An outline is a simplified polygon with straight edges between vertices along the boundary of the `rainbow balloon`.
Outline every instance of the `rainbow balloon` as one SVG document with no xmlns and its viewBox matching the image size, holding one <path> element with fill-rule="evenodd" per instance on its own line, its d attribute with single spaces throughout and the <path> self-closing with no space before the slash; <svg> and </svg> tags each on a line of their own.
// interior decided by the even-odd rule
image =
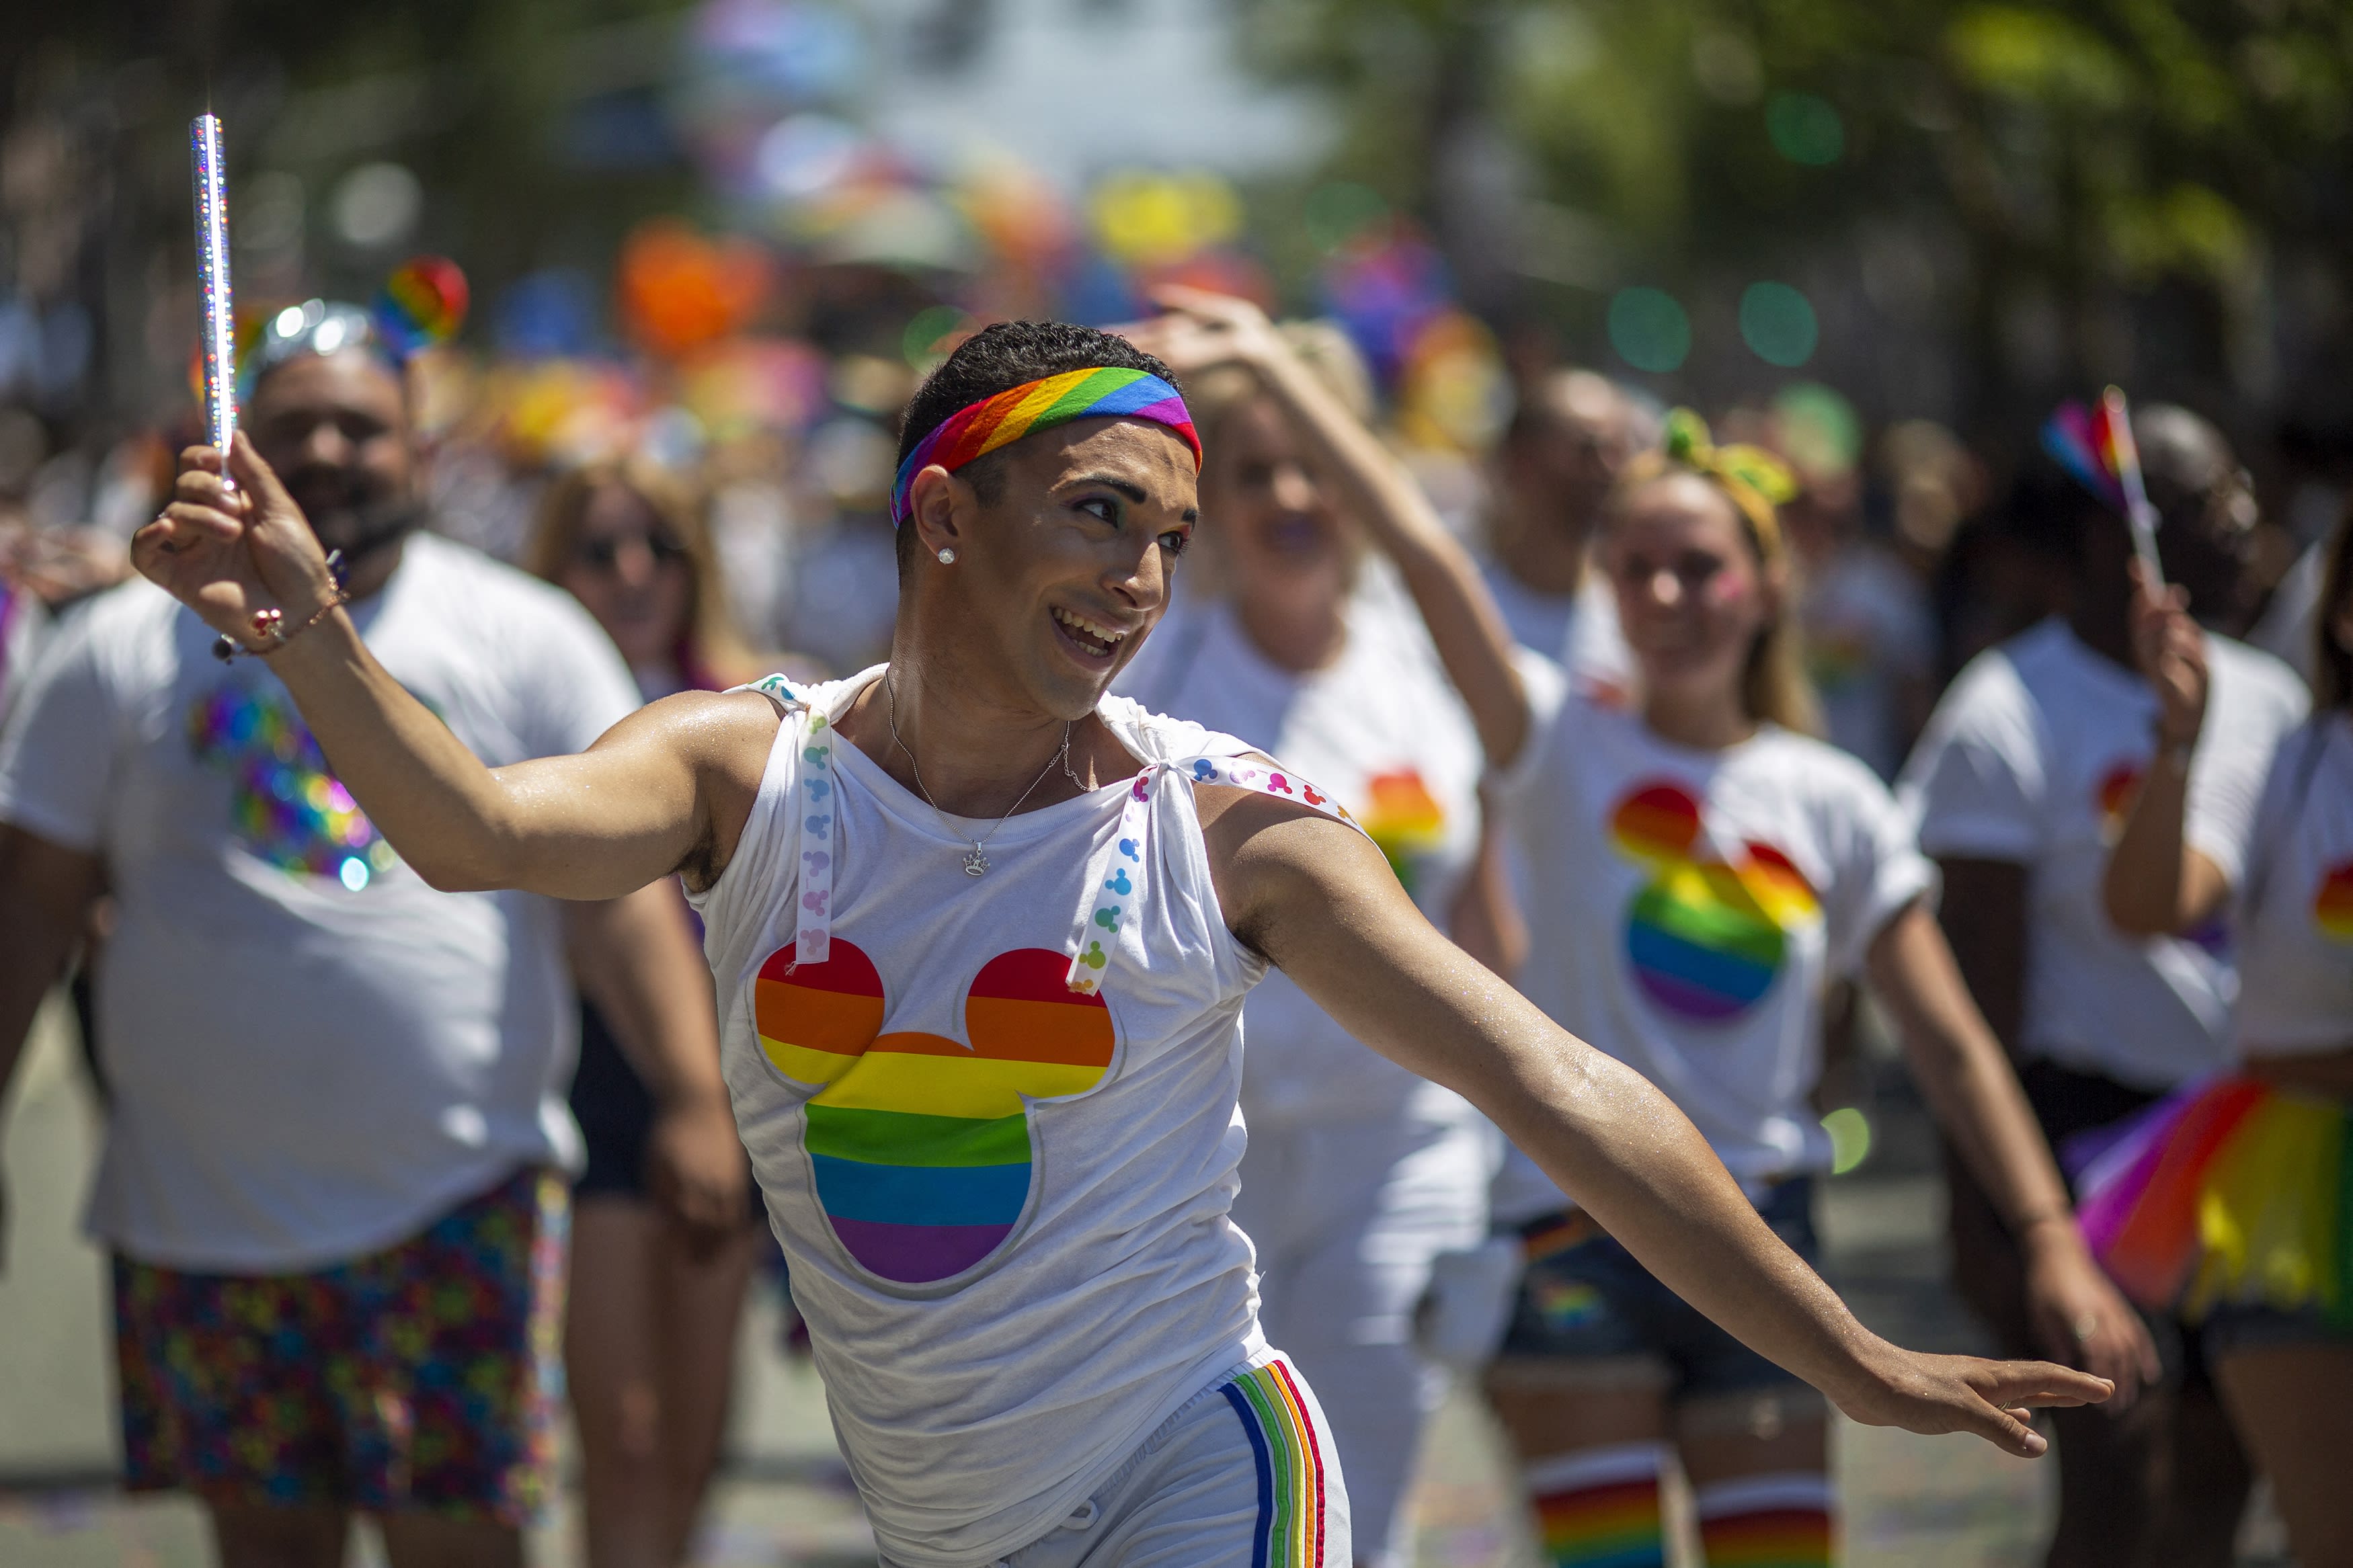
<svg viewBox="0 0 2353 1568">
<path fill-rule="evenodd" d="M 375 302 L 371 315 L 396 359 L 404 359 L 424 348 L 446 342 L 454 336 L 464 321 L 470 299 L 468 285 L 461 269 L 449 259 L 430 255 L 413 258 L 389 275 Z"/>
<path fill-rule="evenodd" d="M 2230 1077 L 2183 1089 L 2122 1125 L 2072 1141 L 2063 1152 L 2078 1177 L 2080 1226 L 2095 1256 L 2129 1297 L 2153 1310 L 2178 1310 L 2195 1321 L 2220 1303 L 2263 1304 L 2287 1310 L 2317 1306 L 2336 1328 L 2353 1330 L 2353 1110 L 2336 1100 L 2285 1091 L 2251 1079 Z"/>
<path fill-rule="evenodd" d="M 1190 447 L 1198 469 L 1202 451 L 1195 426 L 1177 390 L 1167 382 L 1141 370 L 1102 367 L 1063 373 L 1007 390 L 958 410 L 924 437 L 899 467 L 891 497 L 893 523 L 906 521 L 913 479 L 925 468 L 935 464 L 952 472 L 1000 447 L 1034 432 L 1077 420 L 1100 417 L 1127 418 L 1159 424 L 1176 432 Z"/>
<path fill-rule="evenodd" d="M 982 967 L 966 992 L 965 1029 L 970 1044 L 921 1032 L 879 1033 L 888 1007 L 883 982 L 870 957 L 837 934 L 824 963 L 796 963 L 794 946 L 782 947 L 765 963 L 754 983 L 754 1020 L 764 1052 L 786 1078 L 820 1087 L 806 1107 L 805 1143 L 821 1209 L 847 1253 L 868 1273 L 901 1284 L 929 1284 L 962 1274 L 998 1251 L 1029 1210 L 1033 1173 L 1030 1102 L 1082 1094 L 1101 1083 L 1113 1059 L 1116 1035 L 1103 999 L 1067 990 L 1068 955 L 1045 949 L 1018 949 L 997 955 Z"/>
</svg>

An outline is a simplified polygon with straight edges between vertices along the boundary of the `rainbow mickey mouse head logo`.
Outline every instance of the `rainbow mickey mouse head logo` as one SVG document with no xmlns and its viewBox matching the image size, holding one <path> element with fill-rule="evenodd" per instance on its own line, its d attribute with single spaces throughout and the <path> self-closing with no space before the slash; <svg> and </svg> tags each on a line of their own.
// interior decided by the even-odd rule
<svg viewBox="0 0 2353 1568">
<path fill-rule="evenodd" d="M 2353 860 L 2348 860 L 2329 869 L 2321 877 L 2316 891 L 2313 912 L 2316 928 L 2329 940 L 2353 945 Z"/>
<path fill-rule="evenodd" d="M 976 1268 L 1006 1246 L 1029 1209 L 1033 1172 L 1032 1102 L 1081 1096 L 1101 1085 L 1113 1058 L 1116 1032 L 1103 998 L 1068 989 L 1069 955 L 1030 947 L 1000 953 L 983 965 L 965 992 L 965 1024 L 969 1044 L 923 1032 L 880 1033 L 889 1005 L 882 978 L 863 950 L 837 935 L 823 963 L 797 963 L 791 944 L 769 955 L 754 982 L 754 1010 L 761 1047 L 777 1070 L 798 1084 L 822 1086 L 807 1104 L 804 1140 L 818 1201 L 836 1237 L 857 1265 L 881 1279 L 906 1285 L 933 1285 Z"/>
<path fill-rule="evenodd" d="M 1790 930 L 1819 916 L 1819 903 L 1807 879 L 1782 852 L 1762 842 L 1744 842 L 1736 864 L 1711 857 L 1702 831 L 1700 803 L 1672 781 L 1652 781 L 1636 786 L 1611 812 L 1611 832 L 1617 848 L 1651 872 L 1629 904 L 1626 932 L 1627 952 L 1634 977 L 1648 998 L 1675 1018 L 1700 1023 L 1726 1023 L 1745 1014 L 1766 994 L 1780 970 Z"/>
</svg>

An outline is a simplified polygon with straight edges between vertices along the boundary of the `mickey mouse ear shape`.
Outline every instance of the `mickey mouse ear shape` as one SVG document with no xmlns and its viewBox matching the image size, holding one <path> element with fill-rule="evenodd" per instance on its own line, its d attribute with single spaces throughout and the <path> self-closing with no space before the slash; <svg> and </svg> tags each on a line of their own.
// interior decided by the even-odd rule
<svg viewBox="0 0 2353 1568">
<path fill-rule="evenodd" d="M 453 338 L 464 321 L 470 296 L 464 274 L 454 262 L 440 257 L 420 256 L 408 260 L 390 275 L 375 300 L 372 314 L 388 347 L 400 359 Z"/>
</svg>

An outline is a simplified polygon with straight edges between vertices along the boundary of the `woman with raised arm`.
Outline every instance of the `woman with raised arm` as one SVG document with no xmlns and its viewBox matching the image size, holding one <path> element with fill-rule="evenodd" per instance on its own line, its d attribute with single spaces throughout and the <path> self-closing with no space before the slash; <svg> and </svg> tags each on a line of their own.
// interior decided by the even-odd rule
<svg viewBox="0 0 2353 1568">
<path fill-rule="evenodd" d="M 2241 985 L 2233 1028 L 2239 1069 L 2162 1100 L 2083 1172 L 2084 1227 L 2120 1281 L 2154 1310 L 2177 1311 L 2198 1327 L 2227 1409 L 2273 1488 L 2298 1561 L 2308 1565 L 2353 1563 L 2353 1495 L 2344 1484 L 2353 1447 L 2353 519 L 2330 543 L 2316 620 L 2312 715 L 2281 740 L 2253 813 L 2212 810 L 2213 773 L 2189 765 L 2208 718 L 2208 644 L 2179 587 L 2156 592 L 2136 566 L 2135 654 L 2158 699 L 2157 760 L 2142 779 L 2107 865 L 2103 891 L 2109 918 L 2121 931 L 2137 936 L 2180 935 L 2211 925 L 2234 903 Z M 2218 843 L 2199 828 L 2220 818 L 2248 823 L 2243 841 Z"/>
<path fill-rule="evenodd" d="M 1357 818 L 1425 916 L 1492 968 L 1506 967 L 1480 943 L 1494 928 L 1501 878 L 1485 844 L 1477 788 L 1483 767 L 1477 735 L 1411 608 L 1388 584 L 1364 581 L 1364 537 L 1305 465 L 1287 421 L 1245 370 L 1220 370 L 1193 379 L 1187 395 L 1204 447 L 1198 555 L 1213 572 L 1188 585 L 1185 614 L 1164 626 L 1113 683 L 1150 709 L 1239 736 L 1305 773 Z M 1255 1245 L 1262 1325 L 1307 1372 L 1329 1416 L 1347 1475 L 1358 1563 L 1398 1568 L 1411 1561 L 1411 1521 L 1402 1505 L 1424 1422 L 1445 1394 L 1445 1373 L 1416 1347 L 1416 1320 L 1441 1255 L 1472 1251 L 1486 1239 L 1495 1133 L 1461 1095 L 1377 1060 L 1286 976 L 1276 973 L 1253 990 L 1243 1015 L 1248 1047 L 1240 1098 L 1250 1134 L 1232 1215 Z M 1281 329 L 1335 395 L 1369 414 L 1370 379 L 1345 337 L 1326 323 L 1298 322 Z"/>
<path fill-rule="evenodd" d="M 488 769 L 376 663 L 342 613 L 333 576 L 301 510 L 240 433 L 230 452 L 190 448 L 170 509 L 134 540 L 135 563 L 216 629 L 269 659 L 343 781 L 406 860 L 432 883 L 605 898 L 679 872 L 705 919 L 733 1106 L 785 1252 L 844 1450 L 886 1562 L 902 1568 L 1286 1564 L 1338 1568 L 1351 1560 L 1345 1483 L 1309 1385 L 1258 1329 L 1247 1240 L 1232 1225 L 1241 1001 L 1272 964 L 1364 1044 L 1476 1103 L 1673 1290 L 1867 1423 L 1975 1432 L 2021 1456 L 2043 1451 L 2030 1407 L 2099 1402 L 2114 1385 L 2063 1366 L 1910 1353 L 1873 1336 L 1765 1225 L 1684 1116 L 1638 1075 L 1567 1035 L 1429 927 L 1369 839 L 1318 789 L 1236 742 L 1104 694 L 1166 608 L 1171 574 L 1197 523 L 1198 439 L 1168 367 L 1117 337 L 1062 323 L 1008 322 L 968 338 L 925 383 L 906 412 L 894 501 L 903 582 L 890 663 L 838 683 L 669 697 L 622 721 L 585 754 Z"/>
<path fill-rule="evenodd" d="M 1475 571 L 1397 462 L 1314 383 L 1252 306 L 1174 291 L 1146 342 L 1184 370 L 1236 363 L 1252 370 L 1338 498 L 1394 558 L 1472 713 L 1534 874 L 1526 991 L 1554 1018 L 1652 1081 L 1708 1138 L 1761 1216 L 1801 1258 L 1813 1255 L 1810 1184 L 1831 1153 L 1807 1100 L 1820 1068 L 1819 993 L 1831 979 L 1862 970 L 1888 1004 L 1929 1101 L 2031 1247 L 2046 1341 L 2130 1389 L 2154 1361 L 2140 1323 L 2094 1268 L 2073 1226 L 2066 1191 L 1997 1043 L 1969 1002 L 1929 909 L 1935 883 L 1886 788 L 1861 763 L 1806 735 L 1813 716 L 1790 632 L 1788 567 L 1772 499 L 1788 479 L 1762 451 L 1715 448 L 1694 416 L 1673 416 L 1665 449 L 1633 460 L 1603 514 L 1599 562 L 1634 660 L 1640 705 L 1628 713 L 1577 693 L 1551 662 L 1512 648 Z M 1691 1478 L 1709 1561 L 1743 1562 L 1768 1543 L 1777 1564 L 1828 1561 L 1831 1533 L 1825 1411 L 1815 1393 L 1722 1330 L 1623 1244 L 1633 1239 L 1582 1201 L 1545 1215 L 1515 1215 L 1528 1266 L 1489 1391 L 1520 1449 L 1544 1549 L 1556 1565 L 1661 1562 L 1660 1468 L 1671 1447 Z"/>
</svg>

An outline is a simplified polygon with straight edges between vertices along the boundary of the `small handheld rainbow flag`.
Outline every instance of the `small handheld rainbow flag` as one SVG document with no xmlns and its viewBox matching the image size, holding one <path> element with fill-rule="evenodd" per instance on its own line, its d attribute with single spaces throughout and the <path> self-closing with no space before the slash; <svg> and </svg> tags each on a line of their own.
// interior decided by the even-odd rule
<svg viewBox="0 0 2353 1568">
<path fill-rule="evenodd" d="M 2137 555 L 2153 588 L 2164 582 L 2156 545 L 2158 515 L 2147 497 L 2125 393 L 2111 384 L 2094 409 L 2073 400 L 2059 405 L 2042 428 L 2042 445 L 2079 483 L 2129 522 Z"/>
</svg>

